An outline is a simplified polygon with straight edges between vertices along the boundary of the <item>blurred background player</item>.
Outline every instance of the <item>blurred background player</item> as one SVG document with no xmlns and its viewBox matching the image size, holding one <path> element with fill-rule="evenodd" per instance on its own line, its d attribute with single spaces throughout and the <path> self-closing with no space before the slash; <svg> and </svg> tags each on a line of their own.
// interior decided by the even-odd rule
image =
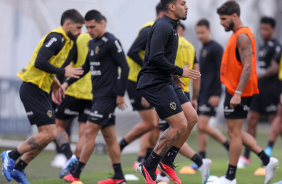
<svg viewBox="0 0 282 184">
<path fill-rule="evenodd" d="M 67 175 L 77 166 L 80 154 L 84 141 L 84 136 L 85 124 L 89 115 L 91 107 L 92 93 L 92 85 L 90 71 L 85 76 L 73 84 L 67 89 L 65 93 L 66 94 L 61 104 L 58 105 L 55 111 L 56 119 L 57 136 L 56 141 L 59 146 L 66 157 L 67 161 L 64 165 L 63 169 L 60 173 L 59 177 L 62 178 Z M 91 38 L 88 33 L 81 33 L 74 44 L 72 51 L 74 52 L 73 61 L 72 67 L 81 67 L 85 63 L 88 51 L 88 44 Z M 68 125 L 75 117 L 78 117 L 79 127 L 79 137 L 74 156 L 71 150 L 69 139 L 70 139 L 68 135 L 65 130 Z"/>
<path fill-rule="evenodd" d="M 115 113 L 114 113 L 116 106 L 123 111 L 127 106 L 124 100 L 124 94 L 127 87 L 127 81 L 129 69 L 126 60 L 122 47 L 119 41 L 115 36 L 108 32 L 106 32 L 106 24 L 105 20 L 99 11 L 91 10 L 85 14 L 85 23 L 88 32 L 92 38 L 89 43 L 89 51 L 85 63 L 82 67 L 85 72 L 81 77 L 82 77 L 89 71 L 90 71 L 92 79 L 93 98 L 91 110 L 90 114 L 86 123 L 85 134 L 85 139 L 77 167 L 68 175 L 64 177 L 64 181 L 71 183 L 75 181 L 80 181 L 80 175 L 84 167 L 91 155 L 94 149 L 96 136 L 101 129 L 102 133 L 107 146 L 107 150 L 110 157 L 115 174 L 112 178 L 103 181 L 99 181 L 98 184 L 105 184 L 109 183 L 118 184 L 125 184 L 126 182 L 122 170 L 120 162 L 120 150 L 115 131 Z M 76 79 L 68 79 L 62 86 L 66 88 L 78 80 Z M 121 71 L 122 72 L 118 73 L 118 68 L 120 67 Z"/>
<path fill-rule="evenodd" d="M 274 177 L 276 170 L 279 165 L 279 161 L 275 158 L 267 156 L 263 150 L 258 145 L 254 137 L 245 132 L 242 131 L 242 125 L 247 116 L 248 111 L 252 100 L 253 95 L 259 93 L 258 86 L 256 68 L 256 46 L 253 34 L 250 28 L 244 26 L 240 18 L 240 5 L 235 1 L 227 1 L 216 10 L 220 19 L 220 23 L 224 28 L 226 32 L 233 31 L 222 57 L 221 70 L 221 81 L 226 87 L 226 92 L 224 106 L 224 115 L 227 121 L 228 133 L 230 138 L 229 165 L 225 176 L 220 177 L 220 178 L 212 183 L 219 184 L 237 184 L 235 176 L 236 175 L 237 165 L 242 148 L 242 144 L 243 144 L 256 154 L 262 161 L 266 171 L 264 184 L 269 184 Z"/>
<path fill-rule="evenodd" d="M 73 42 L 80 33 L 85 20 L 78 11 L 73 9 L 64 12 L 61 17 L 61 27 L 54 29 L 41 39 L 34 52 L 28 66 L 24 67 L 21 72 L 18 73 L 18 77 L 23 80 L 20 90 L 20 97 L 24 106 L 31 125 L 36 125 L 38 129 L 38 133 L 29 138 L 15 149 L 11 151 L 4 151 L 2 154 L 3 168 L 3 172 L 7 180 L 11 182 L 11 178 L 22 184 L 28 184 L 24 170 L 31 160 L 35 158 L 48 144 L 57 137 L 54 112 L 49 94 L 52 86 L 55 97 L 58 103 L 61 101 L 61 95 L 65 94 L 59 82 L 56 78 L 56 74 L 68 77 L 74 77 L 78 78 L 83 72 L 80 68 L 71 68 L 69 64 L 66 68 L 60 68 L 63 64 L 68 56 L 69 52 L 73 46 Z M 20 157 L 22 158 L 15 165 L 16 160 Z"/>
<path fill-rule="evenodd" d="M 220 67 L 223 49 L 218 43 L 211 39 L 210 34 L 210 30 L 209 21 L 205 19 L 202 19 L 197 22 L 196 29 L 197 36 L 199 40 L 203 45 L 203 46 L 200 52 L 199 61 L 201 75 L 201 79 L 200 90 L 198 100 L 198 110 L 199 120 L 197 124 L 198 147 L 199 153 L 202 158 L 206 158 L 206 150 L 208 139 L 208 135 L 211 136 L 225 147 L 228 152 L 229 148 L 229 143 L 226 137 L 217 129 L 209 126 L 209 121 L 211 117 L 216 115 L 216 107 L 218 106 L 222 89 L 220 79 Z M 197 169 L 197 166 L 193 164 L 191 168 Z"/>
<path fill-rule="evenodd" d="M 278 40 L 274 38 L 275 28 L 275 20 L 270 17 L 262 17 L 260 21 L 260 34 L 263 41 L 263 44 L 260 45 L 258 53 L 257 70 L 259 94 L 254 95 L 250 106 L 250 110 L 247 117 L 247 132 L 256 138 L 256 127 L 259 120 L 262 115 L 266 115 L 270 123 L 281 124 L 277 121 L 274 121 L 277 111 L 277 104 L 279 101 L 280 92 L 281 92 L 280 82 L 278 78 L 279 63 L 281 54 L 281 46 Z M 238 164 L 238 168 L 242 168 L 251 164 L 250 154 L 250 150 L 247 148 L 245 148 L 244 155 L 240 157 Z M 270 140 L 267 147 L 265 151 L 268 156 L 272 156 L 272 148 L 274 144 L 275 138 L 273 134 L 270 134 Z M 279 131 L 282 128 L 278 128 Z"/>
<path fill-rule="evenodd" d="M 199 70 L 198 62 L 196 58 L 195 48 L 190 42 L 183 37 L 183 32 L 185 31 L 185 27 L 182 23 L 178 23 L 178 33 L 179 37 L 177 54 L 175 61 L 175 65 L 181 67 L 188 65 L 190 69 Z M 199 155 L 185 142 L 181 148 L 180 147 L 179 153 L 193 161 L 201 174 L 202 179 L 202 183 L 206 183 L 209 177 L 210 170 L 211 164 L 211 159 L 204 159 Z M 193 82 L 193 93 L 191 103 L 195 110 L 197 109 L 197 99 L 200 83 L 200 79 L 194 79 Z M 182 77 L 181 79 L 186 85 L 183 90 L 182 90 L 189 100 L 191 99 L 189 89 L 190 83 L 190 79 Z M 161 172 L 162 173 L 157 175 L 157 182 L 164 182 L 169 183 L 169 180 L 165 173 Z M 170 125 L 164 120 L 160 120 L 159 127 L 161 131 L 165 131 Z M 170 152 L 167 153 L 170 154 Z"/>
<path fill-rule="evenodd" d="M 120 147 L 121 151 L 129 144 L 141 136 L 140 148 L 137 160 L 134 164 L 134 170 L 137 170 L 138 165 L 148 158 L 152 151 L 155 145 L 156 140 L 158 137 L 158 133 L 154 129 L 158 128 L 158 116 L 156 112 L 153 107 L 145 103 L 144 105 L 145 98 L 143 100 L 140 92 L 136 90 L 137 86 L 137 78 L 138 74 L 142 67 L 144 58 L 147 41 L 148 32 L 154 23 L 154 21 L 151 21 L 143 26 L 139 32 L 137 37 L 130 48 L 128 54 L 127 61 L 130 69 L 128 79 L 128 86 L 127 91 L 134 111 L 138 111 L 143 121 L 132 129 L 120 142 Z M 163 16 L 163 9 L 161 3 L 158 3 L 156 7 L 156 20 Z M 142 100 L 144 101 L 142 105 Z"/>
</svg>

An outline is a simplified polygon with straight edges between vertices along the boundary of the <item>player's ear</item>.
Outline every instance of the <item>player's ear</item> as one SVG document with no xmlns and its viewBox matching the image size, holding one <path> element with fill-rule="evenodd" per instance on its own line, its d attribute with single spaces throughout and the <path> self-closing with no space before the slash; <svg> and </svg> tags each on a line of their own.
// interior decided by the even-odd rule
<svg viewBox="0 0 282 184">
<path fill-rule="evenodd" d="M 170 3 L 168 7 L 171 11 L 175 11 L 175 5 L 172 3 Z"/>
</svg>

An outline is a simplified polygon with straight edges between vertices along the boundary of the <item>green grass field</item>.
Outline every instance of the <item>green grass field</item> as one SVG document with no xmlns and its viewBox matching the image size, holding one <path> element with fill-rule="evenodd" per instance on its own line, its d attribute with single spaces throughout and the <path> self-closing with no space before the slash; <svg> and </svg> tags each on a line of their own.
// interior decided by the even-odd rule
<svg viewBox="0 0 282 184">
<path fill-rule="evenodd" d="M 58 179 L 59 169 L 50 167 L 50 163 L 56 154 L 50 151 L 44 151 L 41 155 L 31 162 L 26 171 L 27 176 L 31 184 L 61 184 L 65 181 Z M 86 166 L 81 176 L 81 179 L 84 184 L 95 184 L 97 181 L 109 178 L 113 172 L 109 163 L 109 159 L 107 155 L 99 155 L 93 154 Z M 213 163 L 211 173 L 211 175 L 221 176 L 225 174 L 227 167 L 228 158 L 227 157 L 227 153 L 223 147 L 212 139 L 210 138 L 207 151 L 208 157 L 212 159 Z M 260 166 L 260 162 L 258 158 L 255 154 L 250 155 L 254 163 L 248 168 L 238 170 L 236 176 L 238 184 L 260 184 L 264 182 L 264 176 L 254 176 L 253 174 L 256 169 Z M 134 174 L 141 179 L 138 181 L 129 181 L 128 184 L 140 184 L 145 182 L 132 168 L 133 162 L 135 161 L 137 154 L 128 154 L 126 155 L 122 155 L 122 163 L 124 174 Z M 184 175 L 178 174 L 183 184 L 200 184 L 201 182 L 200 174 L 198 172 L 193 175 Z M 276 157 L 282 162 L 282 143 L 281 138 L 278 138 L 274 148 L 274 157 Z M 177 171 L 183 166 L 193 164 L 190 160 L 179 155 L 176 161 L 178 166 Z M 261 132 L 258 135 L 257 139 L 260 145 L 263 147 L 267 144 L 267 132 Z M 194 131 L 188 141 L 193 148 L 196 149 L 196 135 Z M 282 170 L 281 168 L 277 170 L 276 178 L 274 178 L 273 183 L 282 180 Z M 14 184 L 15 182 L 6 182 L 2 174 L 0 177 L 0 184 L 9 183 Z M 0 148 L 0 152 L 4 150 L 4 148 Z"/>
</svg>

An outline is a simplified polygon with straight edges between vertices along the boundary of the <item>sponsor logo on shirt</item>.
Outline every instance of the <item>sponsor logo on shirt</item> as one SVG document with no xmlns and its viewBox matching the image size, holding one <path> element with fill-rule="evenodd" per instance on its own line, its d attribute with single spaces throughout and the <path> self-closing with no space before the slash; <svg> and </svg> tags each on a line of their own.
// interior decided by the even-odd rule
<svg viewBox="0 0 282 184">
<path fill-rule="evenodd" d="M 120 53 L 122 52 L 122 48 L 118 41 L 119 40 L 115 40 L 115 44 L 117 48 L 117 52 Z"/>
<path fill-rule="evenodd" d="M 75 111 L 73 111 L 67 108 L 67 109 L 64 110 L 64 114 L 71 115 L 79 115 L 79 112 Z"/>
<path fill-rule="evenodd" d="M 94 56 L 94 51 L 92 49 L 90 52 L 90 56 Z"/>
</svg>

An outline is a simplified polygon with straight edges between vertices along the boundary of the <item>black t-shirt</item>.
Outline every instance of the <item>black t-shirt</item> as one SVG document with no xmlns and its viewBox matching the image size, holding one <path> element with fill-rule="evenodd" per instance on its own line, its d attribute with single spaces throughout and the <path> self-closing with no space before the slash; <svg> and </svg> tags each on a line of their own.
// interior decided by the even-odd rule
<svg viewBox="0 0 282 184">
<path fill-rule="evenodd" d="M 49 59 L 53 56 L 58 54 L 61 50 L 63 47 L 65 43 L 65 40 L 62 34 L 58 33 L 50 33 L 45 39 L 42 46 L 39 51 L 36 58 L 34 65 L 37 68 L 46 72 L 56 74 L 64 75 L 65 71 L 63 68 L 58 68 L 49 63 Z"/>
<path fill-rule="evenodd" d="M 127 55 L 138 64 L 142 67 L 143 65 L 143 60 L 140 56 L 139 53 L 141 50 L 145 50 L 147 41 L 147 37 L 150 29 L 151 29 L 151 25 L 140 30 L 138 37 L 137 37 L 132 45 L 129 50 Z"/>
<path fill-rule="evenodd" d="M 202 49 L 201 50 L 199 60 L 200 69 L 201 77 L 201 81 L 199 95 L 202 98 L 208 98 L 205 100 L 208 100 L 210 96 L 220 96 L 222 91 L 221 86 L 220 75 L 220 71 L 221 61 L 223 53 L 223 48 L 216 42 L 212 40 L 208 43 L 204 44 Z"/>
<path fill-rule="evenodd" d="M 279 64 L 280 59 L 281 55 L 281 46 L 278 40 L 277 39 L 273 39 L 273 40 L 267 42 L 263 44 L 259 47 L 258 55 L 257 68 L 257 73 L 259 74 L 264 73 L 267 68 L 271 65 L 272 60 L 276 61 Z M 258 80 L 258 85 L 260 93 L 265 92 L 267 92 L 280 89 L 280 83 L 278 78 L 278 74 L 277 74 Z"/>
<path fill-rule="evenodd" d="M 165 15 L 158 19 L 151 28 L 148 35 L 147 43 L 145 51 L 145 55 L 143 67 L 139 73 L 137 85 L 137 89 L 145 88 L 152 85 L 160 83 L 173 83 L 173 79 L 172 75 L 177 75 L 182 76 L 183 72 L 183 69 L 179 67 L 174 65 L 178 46 L 178 41 L 177 20 L 172 19 Z"/>
<path fill-rule="evenodd" d="M 107 32 L 102 37 L 95 39 L 90 40 L 89 45 L 89 50 L 87 58 L 85 63 L 82 67 L 85 73 L 80 77 L 82 78 L 90 69 L 91 74 L 93 89 L 93 98 L 103 97 L 108 96 L 124 96 L 125 91 L 127 87 L 127 79 L 129 70 L 123 49 L 118 39 L 113 35 Z M 78 79 L 71 78 L 66 82 L 70 85 Z M 121 67 L 121 72 L 119 76 L 118 68 Z"/>
</svg>

